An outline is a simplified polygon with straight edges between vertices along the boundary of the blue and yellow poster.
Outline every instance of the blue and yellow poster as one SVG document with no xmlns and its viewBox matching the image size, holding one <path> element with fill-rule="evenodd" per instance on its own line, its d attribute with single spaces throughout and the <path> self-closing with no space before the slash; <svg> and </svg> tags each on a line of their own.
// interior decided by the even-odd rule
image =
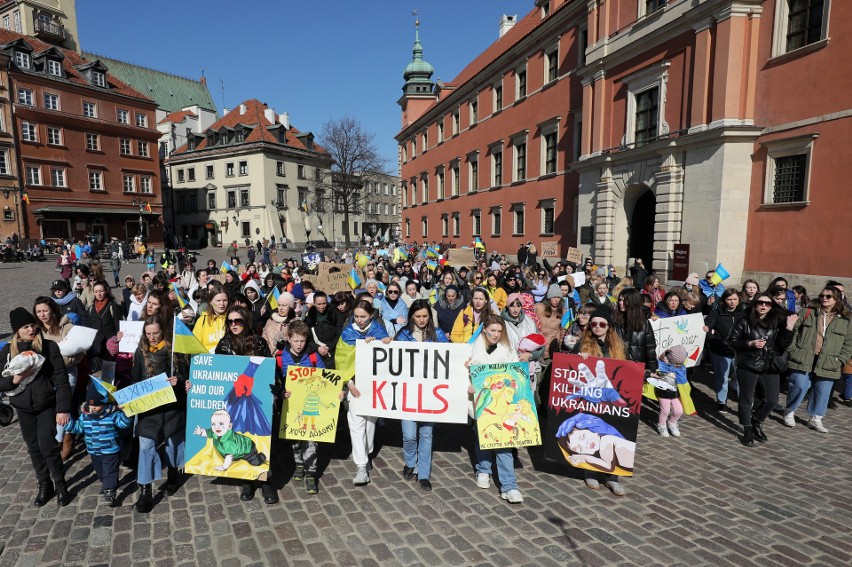
<svg viewBox="0 0 852 567">
<path fill-rule="evenodd" d="M 541 436 L 534 398 L 529 379 L 527 362 L 475 365 L 470 366 L 471 381 L 474 389 L 474 418 L 476 418 L 480 449 L 493 449 L 541 445 Z"/>
<path fill-rule="evenodd" d="M 272 395 L 270 387 L 274 383 L 275 363 L 273 358 L 220 355 L 195 355 L 192 360 L 189 379 L 191 386 L 188 396 L 185 469 L 187 473 L 252 480 L 266 480 L 268 475 L 272 427 Z"/>
</svg>

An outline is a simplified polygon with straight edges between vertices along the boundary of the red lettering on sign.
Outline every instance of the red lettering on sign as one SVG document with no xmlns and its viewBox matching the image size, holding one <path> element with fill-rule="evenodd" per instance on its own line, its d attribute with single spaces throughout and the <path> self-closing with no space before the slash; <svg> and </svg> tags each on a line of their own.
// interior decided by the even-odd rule
<svg viewBox="0 0 852 567">
<path fill-rule="evenodd" d="M 412 407 L 407 406 L 407 383 L 402 383 L 402 405 L 401 412 L 407 412 L 414 413 L 418 411 L 420 403 L 422 396 L 422 384 L 418 384 L 418 408 Z"/>
<path fill-rule="evenodd" d="M 387 381 L 381 382 L 373 382 L 373 407 L 377 409 L 379 408 L 378 402 L 381 404 L 381 409 L 387 409 L 383 396 L 382 389 L 387 385 Z"/>
<path fill-rule="evenodd" d="M 433 390 L 433 394 L 434 398 L 438 400 L 442 403 L 442 407 L 438 409 L 430 410 L 419 407 L 419 411 L 422 413 L 441 414 L 445 413 L 448 408 L 448 404 L 447 400 L 440 395 L 438 391 L 449 389 L 449 385 L 445 384 L 434 386 Z M 422 402 L 422 395 L 421 400 Z"/>
</svg>

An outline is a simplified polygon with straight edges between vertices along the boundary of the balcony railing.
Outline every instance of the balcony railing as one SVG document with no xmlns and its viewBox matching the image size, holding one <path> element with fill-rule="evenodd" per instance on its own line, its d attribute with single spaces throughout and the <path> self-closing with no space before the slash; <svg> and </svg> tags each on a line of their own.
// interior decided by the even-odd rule
<svg viewBox="0 0 852 567">
<path fill-rule="evenodd" d="M 47 37 L 55 39 L 64 40 L 65 36 L 65 28 L 60 24 L 55 23 L 42 20 L 35 20 L 35 33 L 36 37 Z"/>
</svg>

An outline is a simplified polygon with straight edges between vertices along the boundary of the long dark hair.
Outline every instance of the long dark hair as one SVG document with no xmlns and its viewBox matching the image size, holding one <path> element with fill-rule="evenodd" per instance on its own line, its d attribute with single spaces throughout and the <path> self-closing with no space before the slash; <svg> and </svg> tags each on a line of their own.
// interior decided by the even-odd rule
<svg viewBox="0 0 852 567">
<path fill-rule="evenodd" d="M 38 324 L 42 331 L 54 335 L 58 334 L 59 330 L 59 324 L 62 318 L 62 314 L 56 302 L 45 296 L 38 296 L 34 302 L 33 309 L 32 311 L 38 322 Z M 41 322 L 35 314 L 35 308 L 42 304 L 47 305 L 51 315 L 50 323 L 47 325 Z"/>
<path fill-rule="evenodd" d="M 229 339 L 234 354 L 244 356 L 256 356 L 259 343 L 264 340 L 257 332 L 252 313 L 243 307 L 237 306 L 230 306 L 225 314 L 225 333 L 224 337 Z M 231 326 L 226 322 L 231 313 L 238 314 L 244 321 L 243 330 L 240 334 L 235 334 L 231 332 Z"/>
<path fill-rule="evenodd" d="M 351 292 L 343 291 L 337 291 L 332 297 L 332 303 L 334 308 L 337 309 L 342 304 L 346 306 L 344 312 L 347 315 L 351 314 L 354 307 L 355 300 Z"/>
<path fill-rule="evenodd" d="M 779 327 L 786 317 L 789 311 L 777 304 L 769 293 L 765 292 L 758 292 L 749 305 L 746 311 L 745 315 L 751 327 L 760 326 L 767 329 Z M 770 302 L 770 310 L 762 320 L 756 311 L 757 302 L 762 298 Z"/>
<path fill-rule="evenodd" d="M 735 295 L 740 299 L 740 302 L 734 310 L 735 311 L 741 307 L 742 301 L 742 297 L 740 296 L 740 292 L 733 287 L 731 287 L 724 290 L 721 296 L 720 302 L 725 305 L 718 308 L 721 310 L 728 310 L 727 304 L 725 303 L 728 298 Z"/>
<path fill-rule="evenodd" d="M 617 305 L 612 311 L 612 315 L 616 326 L 626 329 L 628 331 L 641 331 L 645 328 L 647 321 L 643 308 L 642 295 L 638 289 L 632 287 L 623 289 L 618 296 L 618 300 L 623 300 L 625 311 L 622 313 Z"/>
<path fill-rule="evenodd" d="M 417 311 L 424 309 L 428 310 L 429 314 L 426 325 L 423 331 L 423 336 L 424 342 L 437 342 L 437 333 L 435 329 L 433 318 L 433 311 L 431 305 L 428 300 L 422 299 L 414 300 L 408 310 L 408 321 L 402 330 L 413 333 L 416 328 L 413 316 Z"/>
<path fill-rule="evenodd" d="M 170 351 L 172 347 L 171 342 L 171 337 L 163 320 L 158 314 L 145 319 L 143 325 L 143 331 L 139 346 L 141 352 L 148 377 L 153 377 L 156 370 L 154 367 L 154 360 L 149 349 L 152 345 L 144 331 L 147 326 L 155 324 L 161 326 L 162 340 L 166 342 L 166 349 Z"/>
</svg>

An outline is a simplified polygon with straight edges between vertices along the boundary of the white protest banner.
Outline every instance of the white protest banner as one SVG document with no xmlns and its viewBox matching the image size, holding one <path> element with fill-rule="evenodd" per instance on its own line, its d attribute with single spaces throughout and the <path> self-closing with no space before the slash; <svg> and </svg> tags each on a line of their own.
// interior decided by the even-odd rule
<svg viewBox="0 0 852 567">
<path fill-rule="evenodd" d="M 361 395 L 357 398 L 350 395 L 349 402 L 358 415 L 431 422 L 452 423 L 467 423 L 468 401 L 469 374 L 464 365 L 470 354 L 470 345 L 444 343 L 392 342 L 386 345 L 379 341 L 366 342 L 360 339 L 356 344 L 355 357 L 355 384 Z"/>
<path fill-rule="evenodd" d="M 678 344 L 682 345 L 687 349 L 688 357 L 685 363 L 685 367 L 694 367 L 699 363 L 704 349 L 705 337 L 703 316 L 699 313 L 654 320 L 650 322 L 655 335 L 656 343 L 656 353 L 658 357 L 665 351 Z"/>
<path fill-rule="evenodd" d="M 117 404 L 122 406 L 124 412 L 128 417 L 177 401 L 174 391 L 165 373 L 163 373 L 154 377 L 132 385 L 112 393 Z"/>
<path fill-rule="evenodd" d="M 123 335 L 119 343 L 119 352 L 124 353 L 134 353 L 139 346 L 141 337 L 143 332 L 144 321 L 119 321 L 120 329 Z"/>
</svg>

